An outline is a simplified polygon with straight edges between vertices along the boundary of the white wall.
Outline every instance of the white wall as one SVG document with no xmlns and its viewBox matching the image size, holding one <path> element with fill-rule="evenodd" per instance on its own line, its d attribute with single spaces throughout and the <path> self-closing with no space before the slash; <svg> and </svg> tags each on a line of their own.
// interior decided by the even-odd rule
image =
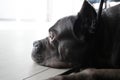
<svg viewBox="0 0 120 80">
<path fill-rule="evenodd" d="M 16 13 L 17 11 L 16 15 L 17 13 L 17 19 L 27 20 L 25 19 L 34 20 L 43 20 L 43 22 L 46 18 L 46 6 L 47 8 L 46 4 L 47 6 L 46 2 L 48 1 L 44 0 L 18 0 L 17 3 L 17 8 Z"/>
<path fill-rule="evenodd" d="M 52 2 L 51 6 L 52 10 L 50 11 L 52 11 L 50 17 L 53 21 L 65 16 L 73 15 L 78 13 L 80 10 L 81 6 L 83 2 L 83 0 L 52 0 Z"/>
<path fill-rule="evenodd" d="M 16 17 L 16 0 L 0 0 L 0 18 L 11 18 L 15 19 Z"/>
<path fill-rule="evenodd" d="M 0 0 L 0 19 L 16 19 L 18 21 L 22 20 L 23 21 L 53 21 L 65 16 L 72 15 L 70 14 L 75 14 L 79 11 L 82 4 L 82 1 L 84 0 Z"/>
<path fill-rule="evenodd" d="M 35 19 L 44 20 L 46 17 L 46 7 L 47 3 L 46 5 L 46 0 L 0 0 L 0 19 L 14 19 L 21 20 L 19 19 L 24 20 L 37 20 Z"/>
</svg>

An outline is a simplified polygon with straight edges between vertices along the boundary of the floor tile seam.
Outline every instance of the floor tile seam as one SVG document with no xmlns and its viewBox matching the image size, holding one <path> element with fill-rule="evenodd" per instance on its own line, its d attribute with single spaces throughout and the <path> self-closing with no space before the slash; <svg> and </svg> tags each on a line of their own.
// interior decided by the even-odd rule
<svg viewBox="0 0 120 80">
<path fill-rule="evenodd" d="M 48 68 L 46 69 L 33 74 L 22 79 L 22 80 L 26 80 L 37 75 L 46 71 L 50 69 L 51 68 Z"/>
</svg>

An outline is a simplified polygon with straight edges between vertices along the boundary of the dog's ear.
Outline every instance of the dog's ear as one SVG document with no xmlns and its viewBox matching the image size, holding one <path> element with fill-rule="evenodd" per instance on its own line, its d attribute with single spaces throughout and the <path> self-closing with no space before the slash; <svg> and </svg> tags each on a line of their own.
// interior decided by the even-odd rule
<svg viewBox="0 0 120 80">
<path fill-rule="evenodd" d="M 93 34 L 94 32 L 96 20 L 97 14 L 95 10 L 91 4 L 87 1 L 85 0 L 83 3 L 83 5 L 80 11 L 77 16 L 77 19 L 74 24 L 73 28 L 73 32 L 76 38 L 77 37 L 79 39 L 83 39 L 83 37 L 87 37 L 88 38 L 90 34 Z"/>
</svg>

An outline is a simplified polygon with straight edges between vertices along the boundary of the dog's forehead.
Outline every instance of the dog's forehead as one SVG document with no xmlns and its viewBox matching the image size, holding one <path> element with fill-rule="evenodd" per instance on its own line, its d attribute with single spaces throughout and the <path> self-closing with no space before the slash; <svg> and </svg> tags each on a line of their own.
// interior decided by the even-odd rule
<svg viewBox="0 0 120 80">
<path fill-rule="evenodd" d="M 71 31 L 73 28 L 74 23 L 76 19 L 76 16 L 68 16 L 70 17 L 65 17 L 58 20 L 49 30 L 50 31 L 56 31 L 58 33 L 62 33 L 67 31 Z"/>
</svg>

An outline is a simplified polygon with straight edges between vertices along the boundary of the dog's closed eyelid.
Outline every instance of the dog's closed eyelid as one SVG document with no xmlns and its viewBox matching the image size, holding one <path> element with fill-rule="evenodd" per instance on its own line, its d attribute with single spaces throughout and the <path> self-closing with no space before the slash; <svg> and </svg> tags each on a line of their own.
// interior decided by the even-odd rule
<svg viewBox="0 0 120 80">
<path fill-rule="evenodd" d="M 50 31 L 49 34 L 49 39 L 50 43 L 54 41 L 56 38 L 56 34 L 52 31 Z"/>
<path fill-rule="evenodd" d="M 52 39 L 55 37 L 55 33 L 50 31 L 49 33 L 49 37 Z"/>
</svg>

